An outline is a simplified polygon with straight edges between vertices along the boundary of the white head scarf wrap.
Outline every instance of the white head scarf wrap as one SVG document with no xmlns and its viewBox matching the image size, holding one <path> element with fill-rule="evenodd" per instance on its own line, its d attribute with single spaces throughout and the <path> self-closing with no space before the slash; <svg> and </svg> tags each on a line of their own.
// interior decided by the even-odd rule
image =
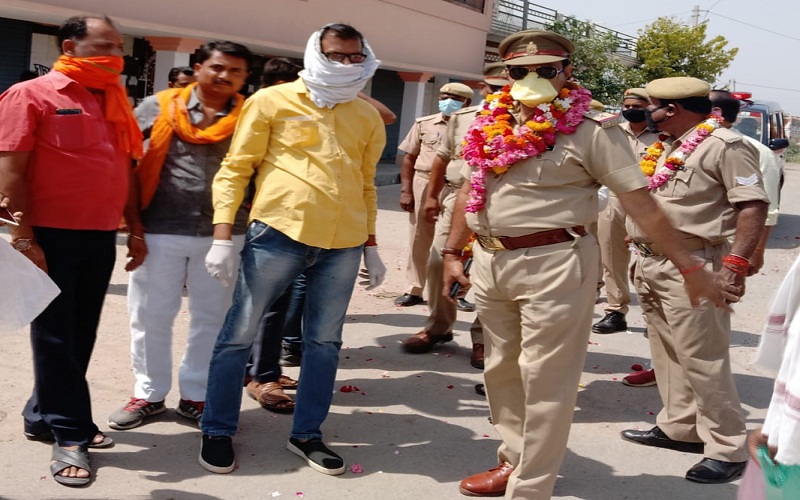
<svg viewBox="0 0 800 500">
<path fill-rule="evenodd" d="M 309 91 L 311 100 L 319 107 L 333 108 L 336 104 L 348 102 L 354 100 L 378 68 L 380 64 L 366 40 L 362 38 L 363 52 L 368 56 L 363 63 L 347 65 L 330 61 L 322 54 L 320 39 L 323 31 L 328 25 L 312 34 L 307 43 L 304 58 L 304 69 L 298 74 L 304 81 Z"/>
</svg>

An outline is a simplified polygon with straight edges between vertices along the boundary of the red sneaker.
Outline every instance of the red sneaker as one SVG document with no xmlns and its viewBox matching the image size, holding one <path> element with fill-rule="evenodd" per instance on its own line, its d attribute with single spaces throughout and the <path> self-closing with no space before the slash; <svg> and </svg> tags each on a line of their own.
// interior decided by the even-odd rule
<svg viewBox="0 0 800 500">
<path fill-rule="evenodd" d="M 654 369 L 649 369 L 635 372 L 630 374 L 623 378 L 622 383 L 628 386 L 635 387 L 649 387 L 657 384 L 656 377 Z"/>
</svg>

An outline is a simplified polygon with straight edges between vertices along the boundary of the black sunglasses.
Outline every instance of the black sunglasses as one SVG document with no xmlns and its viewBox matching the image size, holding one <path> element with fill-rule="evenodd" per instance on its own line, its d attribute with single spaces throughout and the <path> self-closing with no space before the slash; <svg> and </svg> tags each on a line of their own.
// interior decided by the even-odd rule
<svg viewBox="0 0 800 500">
<path fill-rule="evenodd" d="M 343 63 L 347 59 L 350 63 L 355 64 L 361 63 L 365 61 L 368 55 L 361 53 L 356 53 L 348 54 L 337 52 L 328 52 L 323 54 L 328 60 L 332 62 Z"/>
<path fill-rule="evenodd" d="M 540 77 L 549 80 L 554 78 L 559 74 L 564 72 L 564 68 L 558 68 L 551 66 L 545 66 L 532 69 L 522 66 L 507 66 L 508 75 L 515 80 L 519 80 L 524 79 L 532 70 Z"/>
</svg>

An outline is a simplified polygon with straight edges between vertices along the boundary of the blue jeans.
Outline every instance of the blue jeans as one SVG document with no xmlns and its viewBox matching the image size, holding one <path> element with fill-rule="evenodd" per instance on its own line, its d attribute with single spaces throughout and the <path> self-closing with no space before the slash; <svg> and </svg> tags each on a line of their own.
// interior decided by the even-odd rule
<svg viewBox="0 0 800 500">
<path fill-rule="evenodd" d="M 302 352 L 302 318 L 305 301 L 306 278 L 302 273 L 277 300 L 261 319 L 260 332 L 255 338 L 247 368 L 247 372 L 257 383 L 277 382 L 283 373 L 279 363 L 283 347 L 296 353 Z"/>
<path fill-rule="evenodd" d="M 237 430 L 246 364 L 263 315 L 299 275 L 305 273 L 307 280 L 307 307 L 304 314 L 302 373 L 298 389 L 291 437 L 302 439 L 322 437 L 320 428 L 328 413 L 332 399 L 345 315 L 353 291 L 362 253 L 362 246 L 342 249 L 323 249 L 299 243 L 261 222 L 253 221 L 248 228 L 232 304 L 216 342 L 210 365 L 207 393 L 201 427 L 203 434 L 213 436 L 233 436 Z"/>
</svg>

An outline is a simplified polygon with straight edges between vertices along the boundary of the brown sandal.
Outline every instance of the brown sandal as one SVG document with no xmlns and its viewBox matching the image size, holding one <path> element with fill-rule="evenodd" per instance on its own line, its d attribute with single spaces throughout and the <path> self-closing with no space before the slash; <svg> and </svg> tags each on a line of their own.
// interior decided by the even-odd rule
<svg viewBox="0 0 800 500">
<path fill-rule="evenodd" d="M 278 380 L 283 390 L 296 390 L 299 384 L 299 381 L 291 378 L 291 377 L 285 375 L 281 375 Z"/>
<path fill-rule="evenodd" d="M 295 403 L 290 397 L 285 394 L 279 382 L 269 382 L 261 384 L 253 380 L 247 387 L 247 392 L 250 397 L 259 402 L 262 407 L 267 410 L 278 413 L 291 413 L 294 411 Z"/>
</svg>

